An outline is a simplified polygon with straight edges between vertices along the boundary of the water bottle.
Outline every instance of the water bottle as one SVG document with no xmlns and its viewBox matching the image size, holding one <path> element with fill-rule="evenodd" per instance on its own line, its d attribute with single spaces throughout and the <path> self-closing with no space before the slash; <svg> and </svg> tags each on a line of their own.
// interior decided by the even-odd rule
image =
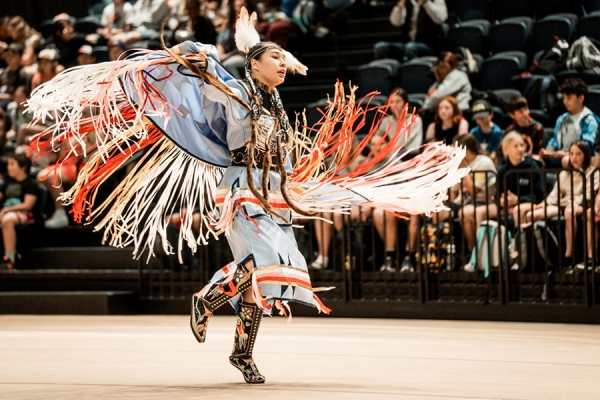
<svg viewBox="0 0 600 400">
<path fill-rule="evenodd" d="M 456 248 L 454 243 L 449 243 L 451 244 L 448 244 L 447 254 L 446 263 L 446 270 L 451 272 L 454 268 L 455 258 Z"/>
</svg>

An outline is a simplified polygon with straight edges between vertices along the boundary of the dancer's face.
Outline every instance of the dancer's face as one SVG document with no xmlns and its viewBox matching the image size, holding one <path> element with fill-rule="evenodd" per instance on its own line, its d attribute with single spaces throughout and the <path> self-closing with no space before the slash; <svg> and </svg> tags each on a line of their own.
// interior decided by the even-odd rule
<svg viewBox="0 0 600 400">
<path fill-rule="evenodd" d="M 279 85 L 284 82 L 286 74 L 286 67 L 285 54 L 279 49 L 275 48 L 273 49 L 269 49 L 260 56 L 258 60 L 255 59 L 251 60 L 251 76 L 264 84 L 271 89 Z"/>
</svg>

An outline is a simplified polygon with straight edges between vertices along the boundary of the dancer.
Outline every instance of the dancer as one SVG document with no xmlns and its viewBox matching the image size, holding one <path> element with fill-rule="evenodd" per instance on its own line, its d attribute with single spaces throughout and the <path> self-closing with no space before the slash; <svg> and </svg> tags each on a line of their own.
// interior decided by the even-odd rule
<svg viewBox="0 0 600 400">
<path fill-rule="evenodd" d="M 275 87 L 284 82 L 287 70 L 304 74 L 307 68 L 273 42 L 261 43 L 254 28 L 255 18 L 243 9 L 236 27 L 236 44 L 246 54 L 245 79 L 236 81 L 219 63 L 215 47 L 189 41 L 167 50 L 138 52 L 133 58 L 66 71 L 49 84 L 41 85 L 28 104 L 38 119 L 60 112 L 61 122 L 33 140 L 33 148 L 43 154 L 57 148 L 57 143 L 72 139 L 80 144 L 89 132 L 98 132 L 97 152 L 89 158 L 73 187 L 61 197 L 72 205 L 76 222 L 103 214 L 95 229 L 104 230 L 104 240 L 114 246 L 134 245 L 134 257 L 151 256 L 158 236 L 166 252 L 173 252 L 165 234 L 170 214 L 191 215 L 197 209 L 200 216 L 199 233 L 194 235 L 193 218 L 182 218 L 178 239 L 195 251 L 198 244 L 206 244 L 210 237 L 225 233 L 235 260 L 217 272 L 206 287 L 192 297 L 191 327 L 198 342 L 205 342 L 209 318 L 218 307 L 228 302 L 234 306 L 238 316 L 231 362 L 249 383 L 264 383 L 251 355 L 262 316 L 276 310 L 289 317 L 288 301 L 303 303 L 329 313 L 315 293 L 324 288 L 312 288 L 305 261 L 296 245 L 290 222 L 296 214 L 314 218 L 322 211 L 349 212 L 350 204 L 363 204 L 384 209 L 393 214 L 433 212 L 442 208 L 447 188 L 457 183 L 466 172 L 458 167 L 465 151 L 437 144 L 427 147 L 420 156 L 404 163 L 399 138 L 403 131 L 387 132 L 391 139 L 346 173 L 338 174 L 362 152 L 374 133 L 374 129 L 350 152 L 355 131 L 363 126 L 367 110 L 355 106 L 354 89 L 346 96 L 342 83 L 336 84 L 336 93 L 310 138 L 306 128 L 292 129 Z M 102 205 L 92 208 L 99 185 L 118 167 L 139 150 L 146 150 L 135 167 Z M 79 154 L 77 146 L 60 158 L 59 163 Z M 101 111 L 81 120 L 82 111 L 90 107 Z M 389 161 L 379 169 L 371 168 L 389 155 Z M 328 156 L 334 160 L 329 168 L 324 161 Z M 382 117 L 390 105 L 380 108 Z M 406 119 L 406 108 L 399 118 Z"/>
</svg>

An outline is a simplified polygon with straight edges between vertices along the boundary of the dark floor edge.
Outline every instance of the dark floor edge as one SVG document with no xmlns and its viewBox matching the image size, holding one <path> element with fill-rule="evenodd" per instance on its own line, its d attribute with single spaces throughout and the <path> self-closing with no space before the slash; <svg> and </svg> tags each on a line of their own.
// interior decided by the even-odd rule
<svg viewBox="0 0 600 400">
<path fill-rule="evenodd" d="M 324 300 L 325 305 L 333 310 L 330 315 L 320 314 L 313 308 L 297 304 L 290 304 L 293 316 L 305 316 L 343 318 L 388 318 L 411 319 L 462 320 L 567 323 L 600 324 L 600 307 L 588 308 L 582 305 L 536 304 L 510 304 L 504 305 L 496 304 L 486 305 L 471 303 L 428 303 L 385 301 L 354 301 L 348 302 L 337 300 Z M 140 305 L 140 312 L 146 314 L 188 314 L 190 310 L 190 301 L 186 299 L 179 300 L 143 300 Z M 225 306 L 215 312 L 216 315 L 233 315 L 233 308 Z"/>
</svg>

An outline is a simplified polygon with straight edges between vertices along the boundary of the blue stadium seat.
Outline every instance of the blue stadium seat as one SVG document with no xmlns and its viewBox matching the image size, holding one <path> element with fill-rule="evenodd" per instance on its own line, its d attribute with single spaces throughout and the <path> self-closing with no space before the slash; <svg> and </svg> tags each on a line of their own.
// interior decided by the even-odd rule
<svg viewBox="0 0 600 400">
<path fill-rule="evenodd" d="M 584 16 L 579 19 L 578 26 L 579 36 L 586 36 L 600 41 L 600 12 L 594 12 L 594 13 Z"/>
<path fill-rule="evenodd" d="M 383 94 L 389 94 L 396 84 L 396 80 L 399 66 L 400 64 L 397 60 L 387 59 L 373 61 L 358 68 L 357 77 L 358 88 L 356 93 L 357 97 L 361 97 L 373 91 L 378 91 Z"/>
<path fill-rule="evenodd" d="M 432 71 L 434 64 L 428 61 L 416 60 L 412 60 L 402 64 L 398 71 L 398 86 L 402 87 L 408 94 L 419 93 L 427 93 L 429 88 L 434 82 L 434 77 Z"/>
<path fill-rule="evenodd" d="M 571 43 L 576 32 L 577 18 L 576 14 L 554 14 L 538 20 L 534 25 L 533 36 L 533 51 L 536 52 L 544 50 L 550 47 L 555 42 L 554 38 L 557 37 L 564 39 Z"/>
<path fill-rule="evenodd" d="M 511 88 L 511 79 L 525 69 L 527 57 L 524 52 L 503 52 L 490 57 L 485 60 L 482 67 L 482 86 L 483 90 L 489 90 L 506 89 Z"/>
<path fill-rule="evenodd" d="M 491 20 L 491 1 L 487 0 L 454 0 L 454 5 L 458 19 L 461 22 L 480 19 L 487 20 Z"/>
<path fill-rule="evenodd" d="M 537 20 L 553 14 L 566 13 L 577 13 L 578 11 L 574 0 L 534 0 L 534 7 Z"/>
<path fill-rule="evenodd" d="M 449 48 L 452 52 L 456 53 L 459 47 L 463 47 L 468 48 L 473 54 L 484 54 L 487 50 L 487 39 L 489 35 L 490 26 L 490 22 L 486 20 L 473 20 L 469 21 L 463 22 L 449 30 L 447 40 Z"/>
<path fill-rule="evenodd" d="M 600 116 L 600 89 L 589 89 L 588 95 L 586 96 L 585 101 L 585 106 L 586 106 L 598 116 Z"/>
<path fill-rule="evenodd" d="M 84 34 L 89 34 L 96 33 L 97 29 L 101 27 L 100 21 L 97 17 L 93 16 L 88 16 L 86 17 L 80 18 L 76 20 L 74 25 L 75 31 Z"/>
<path fill-rule="evenodd" d="M 497 20 L 501 20 L 512 17 L 521 16 L 534 17 L 534 9 L 532 1 L 528 0 L 494 0 L 494 18 Z"/>
<path fill-rule="evenodd" d="M 526 51 L 530 38 L 530 30 L 524 21 L 508 19 L 501 22 L 493 26 L 490 31 L 489 44 L 490 50 L 492 54 L 513 50 L 520 51 Z"/>
<path fill-rule="evenodd" d="M 531 109 L 530 110 L 530 116 L 534 119 L 540 123 L 541 123 L 544 128 L 553 128 L 554 124 L 551 122 L 550 118 L 547 113 L 546 114 L 543 110 Z"/>
<path fill-rule="evenodd" d="M 582 10 L 585 15 L 598 11 L 600 11 L 600 0 L 581 0 L 582 6 Z"/>
</svg>

